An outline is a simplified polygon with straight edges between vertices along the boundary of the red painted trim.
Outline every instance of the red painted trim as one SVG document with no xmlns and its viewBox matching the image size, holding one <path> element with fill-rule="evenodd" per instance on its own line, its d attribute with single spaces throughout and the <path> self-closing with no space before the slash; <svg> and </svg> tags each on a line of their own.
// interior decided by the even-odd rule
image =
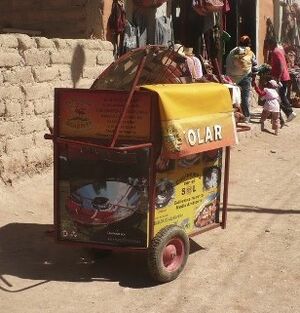
<svg viewBox="0 0 300 313">
<path fill-rule="evenodd" d="M 59 149 L 58 145 L 59 144 L 54 141 L 54 145 L 53 149 L 54 153 L 53 155 L 54 161 L 54 175 L 53 179 L 54 179 L 53 183 L 54 187 L 54 230 L 56 238 L 58 238 L 59 234 L 59 226 L 60 222 L 59 215 L 59 192 L 58 188 L 59 182 L 59 166 L 57 160 L 58 162 Z M 59 113 L 58 115 L 59 109 L 58 107 L 59 103 L 59 92 L 56 88 L 55 90 L 54 101 L 54 121 L 53 134 L 53 138 L 57 138 L 57 137 L 59 133 Z"/>
<path fill-rule="evenodd" d="M 72 144 L 79 145 L 84 145 L 99 148 L 107 150 L 118 151 L 126 151 L 135 150 L 152 146 L 152 143 L 137 144 L 135 145 L 120 147 L 109 147 L 98 144 L 92 143 L 86 141 L 72 140 L 58 137 L 53 139 L 55 142 L 60 143 Z"/>
<path fill-rule="evenodd" d="M 156 209 L 155 204 L 155 200 L 156 194 L 155 196 L 156 176 L 156 161 L 157 157 L 160 152 L 161 148 L 160 131 L 160 125 L 158 125 L 159 118 L 158 99 L 158 94 L 153 93 L 150 122 L 151 124 L 151 132 L 150 134 L 153 145 L 150 168 L 151 168 L 150 174 L 149 193 L 149 243 L 153 239 L 154 235 L 155 210 Z"/>
<path fill-rule="evenodd" d="M 222 223 L 222 229 L 226 229 L 227 219 L 228 199 L 229 179 L 230 158 L 230 148 L 228 145 L 225 150 L 225 162 L 224 181 L 223 200 L 222 216 L 222 220 L 221 225 Z"/>
</svg>

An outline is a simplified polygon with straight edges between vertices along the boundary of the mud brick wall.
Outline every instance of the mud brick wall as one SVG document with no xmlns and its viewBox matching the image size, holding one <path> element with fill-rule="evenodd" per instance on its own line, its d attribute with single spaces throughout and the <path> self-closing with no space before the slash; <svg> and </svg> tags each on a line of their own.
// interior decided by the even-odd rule
<svg viewBox="0 0 300 313">
<path fill-rule="evenodd" d="M 15 180 L 25 175 L 30 175 L 37 172 L 41 172 L 52 164 L 52 142 L 44 140 L 44 134 L 49 132 L 46 125 L 46 119 L 53 120 L 54 87 L 89 88 L 95 79 L 113 60 L 113 48 L 110 42 L 98 40 L 74 39 L 48 39 L 44 37 L 32 37 L 22 34 L 0 34 L 0 183 L 10 184 Z"/>
<path fill-rule="evenodd" d="M 102 39 L 104 35 L 108 11 L 111 7 L 111 0 L 24 0 L 0 0 L 0 29 L 12 28 L 26 30 L 39 31 L 41 36 L 49 38 L 88 38 L 92 35 Z"/>
</svg>

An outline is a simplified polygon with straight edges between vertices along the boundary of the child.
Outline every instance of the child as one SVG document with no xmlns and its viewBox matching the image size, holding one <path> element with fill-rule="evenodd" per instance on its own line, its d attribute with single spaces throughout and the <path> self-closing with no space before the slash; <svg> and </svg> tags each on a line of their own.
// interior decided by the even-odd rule
<svg viewBox="0 0 300 313">
<path fill-rule="evenodd" d="M 275 131 L 275 135 L 278 135 L 280 126 L 280 97 L 276 89 L 280 86 L 279 85 L 275 80 L 271 80 L 266 83 L 266 87 L 262 90 L 259 89 L 255 82 L 253 82 L 253 85 L 256 91 L 261 97 L 265 102 L 263 106 L 263 110 L 262 112 L 260 121 L 261 125 L 261 128 L 262 132 L 265 128 L 264 127 L 264 123 L 269 116 L 271 116 L 272 125 L 272 129 Z"/>
</svg>

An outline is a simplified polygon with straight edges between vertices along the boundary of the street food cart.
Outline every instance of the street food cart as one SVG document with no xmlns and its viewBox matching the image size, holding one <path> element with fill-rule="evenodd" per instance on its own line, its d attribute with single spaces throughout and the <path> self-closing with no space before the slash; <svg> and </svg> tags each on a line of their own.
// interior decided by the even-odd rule
<svg viewBox="0 0 300 313">
<path fill-rule="evenodd" d="M 147 252 L 149 271 L 153 279 L 160 282 L 167 282 L 176 278 L 184 268 L 189 254 L 189 237 L 193 236 L 218 227 L 225 228 L 226 224 L 230 146 L 237 141 L 229 89 L 217 83 L 182 84 L 178 83 L 138 85 L 140 71 L 138 67 L 130 90 L 113 90 L 107 83 L 105 89 L 66 89 L 60 88 L 55 90 L 55 108 L 53 133 L 50 137 L 54 143 L 54 185 L 55 190 L 54 219 L 56 238 L 60 242 L 106 250 Z"/>
</svg>

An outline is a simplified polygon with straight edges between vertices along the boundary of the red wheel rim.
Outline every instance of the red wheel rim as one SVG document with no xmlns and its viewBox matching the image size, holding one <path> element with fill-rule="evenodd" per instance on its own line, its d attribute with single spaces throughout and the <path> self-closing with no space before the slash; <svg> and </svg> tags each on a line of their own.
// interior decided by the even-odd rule
<svg viewBox="0 0 300 313">
<path fill-rule="evenodd" d="M 184 257 L 184 242 L 179 238 L 172 238 L 167 244 L 164 248 L 162 254 L 162 263 L 166 270 L 170 272 L 176 271 L 181 265 L 183 261 Z"/>
</svg>

